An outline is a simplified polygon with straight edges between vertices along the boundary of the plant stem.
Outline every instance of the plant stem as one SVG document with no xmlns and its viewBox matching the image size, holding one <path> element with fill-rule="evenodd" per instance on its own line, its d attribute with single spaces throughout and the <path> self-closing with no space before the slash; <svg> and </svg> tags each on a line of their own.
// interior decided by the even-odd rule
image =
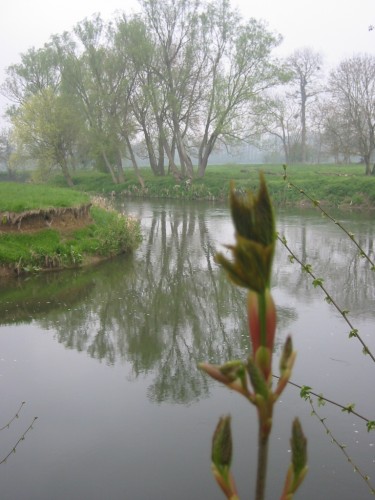
<svg viewBox="0 0 375 500">
<path fill-rule="evenodd" d="M 258 451 L 257 479 L 255 500 L 264 500 L 265 495 L 266 477 L 267 471 L 269 436 L 269 431 L 265 436 L 262 427 L 262 422 L 259 422 Z"/>
</svg>

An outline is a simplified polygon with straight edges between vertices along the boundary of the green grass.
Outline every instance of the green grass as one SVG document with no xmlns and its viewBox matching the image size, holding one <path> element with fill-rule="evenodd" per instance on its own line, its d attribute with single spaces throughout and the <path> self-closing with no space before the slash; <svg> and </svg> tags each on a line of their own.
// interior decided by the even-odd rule
<svg viewBox="0 0 375 500">
<path fill-rule="evenodd" d="M 43 185 L 26 184 L 6 182 L 0 182 L 0 212 L 8 211 L 17 213 L 30 210 L 54 208 L 62 208 L 81 205 L 89 202 L 90 200 L 87 194 L 70 189 L 64 189 Z"/>
<path fill-rule="evenodd" d="M 145 182 L 146 189 L 142 190 L 132 169 L 125 169 L 126 181 L 122 184 L 117 185 L 113 184 L 110 175 L 93 172 L 80 172 L 73 176 L 77 189 L 91 193 L 108 194 L 114 192 L 132 196 L 184 199 L 188 200 L 205 199 L 227 200 L 230 181 L 233 180 L 239 189 L 255 189 L 258 185 L 259 171 L 263 171 L 266 177 L 270 193 L 276 205 L 291 204 L 298 204 L 304 199 L 297 190 L 288 188 L 288 183 L 283 180 L 284 171 L 281 165 L 222 165 L 208 167 L 203 179 L 194 179 L 190 186 L 183 182 L 178 182 L 171 176 L 155 177 L 149 168 L 142 168 L 141 172 Z M 364 165 L 294 165 L 287 168 L 288 179 L 315 198 L 332 206 L 339 206 L 346 205 L 364 207 L 375 207 L 375 177 L 364 176 Z M 61 176 L 57 176 L 49 182 L 53 185 L 63 186 L 65 181 Z"/>
<path fill-rule="evenodd" d="M 58 232 L 54 230 L 44 230 L 34 234 L 5 233 L 0 235 L 0 262 L 5 263 L 14 263 L 23 260 L 29 260 L 31 253 L 39 253 L 42 251 L 46 253 L 52 253 L 58 251 L 61 240 Z"/>
<path fill-rule="evenodd" d="M 68 237 L 53 229 L 47 229 L 33 233 L 0 233 L 0 264 L 13 267 L 20 271 L 35 271 L 41 269 L 69 267 L 80 265 L 90 256 L 96 256 L 109 257 L 131 251 L 136 248 L 141 239 L 140 227 L 138 222 L 129 220 L 115 212 L 111 212 L 97 207 L 91 207 L 91 213 L 93 223 L 80 230 L 75 231 Z"/>
<path fill-rule="evenodd" d="M 78 252 L 87 254 L 108 256 L 115 255 L 129 251 L 137 247 L 141 240 L 141 236 L 139 224 L 135 221 L 129 223 L 129 220 L 115 212 L 107 211 L 97 207 L 92 207 L 90 212 L 94 223 L 82 229 L 74 231 L 74 245 Z M 71 246 L 73 242 L 68 242 Z"/>
</svg>

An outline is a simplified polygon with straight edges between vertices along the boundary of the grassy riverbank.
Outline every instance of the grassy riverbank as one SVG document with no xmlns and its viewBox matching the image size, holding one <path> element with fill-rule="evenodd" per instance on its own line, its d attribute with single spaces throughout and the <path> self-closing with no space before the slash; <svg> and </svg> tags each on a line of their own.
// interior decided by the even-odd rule
<svg viewBox="0 0 375 500">
<path fill-rule="evenodd" d="M 268 186 L 275 205 L 291 205 L 308 204 L 307 200 L 302 196 L 298 189 L 291 188 L 289 183 L 293 183 L 310 194 L 314 198 L 328 206 L 362 208 L 375 208 L 375 177 L 364 176 L 364 169 L 362 165 L 339 166 L 329 165 L 315 165 L 287 166 L 287 180 L 283 179 L 284 173 L 282 165 L 223 165 L 208 167 L 205 177 L 201 179 L 195 179 L 190 183 L 184 182 L 178 182 L 171 176 L 155 177 L 149 168 L 142 168 L 141 172 L 146 187 L 142 189 L 132 169 L 126 169 L 126 182 L 117 185 L 112 182 L 110 175 L 90 171 L 77 173 L 73 178 L 77 190 L 92 193 L 106 194 L 113 193 L 122 193 L 129 196 L 168 198 L 193 200 L 197 199 L 218 200 L 227 200 L 230 180 L 235 181 L 237 189 L 256 189 L 259 181 L 259 170 L 264 171 Z M 49 181 L 51 185 L 64 186 L 65 182 L 62 176 L 57 176 Z"/>
<path fill-rule="evenodd" d="M 22 184 L 0 183 L 0 274 L 6 275 L 50 269 L 57 269 L 80 266 L 133 250 L 141 241 L 139 222 L 108 209 L 96 199 L 91 207 L 90 195 L 73 190 Z"/>
</svg>

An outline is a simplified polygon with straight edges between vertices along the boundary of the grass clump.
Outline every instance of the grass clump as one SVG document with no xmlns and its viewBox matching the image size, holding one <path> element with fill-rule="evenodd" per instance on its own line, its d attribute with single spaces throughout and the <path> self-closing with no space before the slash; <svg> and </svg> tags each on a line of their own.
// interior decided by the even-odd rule
<svg viewBox="0 0 375 500">
<path fill-rule="evenodd" d="M 137 247 L 141 240 L 140 226 L 137 220 L 130 217 L 126 217 L 114 211 L 108 210 L 95 206 L 91 208 L 90 213 L 94 223 L 87 227 L 74 232 L 74 241 L 77 248 L 80 252 L 93 255 L 96 254 L 103 256 L 112 256 L 130 251 Z"/>
<path fill-rule="evenodd" d="M 106 258 L 123 253 L 130 252 L 136 248 L 141 240 L 140 224 L 136 220 L 99 207 L 92 207 L 90 213 L 93 222 L 83 228 L 67 233 L 62 233 L 52 228 L 30 233 L 20 233 L 16 232 L 0 233 L 0 264 L 15 271 L 18 275 L 23 272 L 37 271 L 43 269 L 52 269 L 74 267 L 90 262 L 93 257 Z"/>
</svg>

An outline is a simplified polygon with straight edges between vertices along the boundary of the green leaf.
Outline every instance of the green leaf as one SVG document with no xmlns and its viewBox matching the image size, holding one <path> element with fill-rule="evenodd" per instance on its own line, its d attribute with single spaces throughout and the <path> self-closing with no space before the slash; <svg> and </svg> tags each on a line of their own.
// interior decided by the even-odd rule
<svg viewBox="0 0 375 500">
<path fill-rule="evenodd" d="M 373 421 L 368 421 L 366 425 L 368 433 L 369 432 L 372 430 L 375 430 L 375 420 L 371 420 Z"/>
<path fill-rule="evenodd" d="M 223 467 L 230 467 L 231 462 L 232 458 L 232 445 L 231 424 L 230 426 L 231 417 L 228 415 L 220 418 L 212 439 L 212 448 L 211 457 L 212 461 L 216 466 L 219 470 Z"/>
<path fill-rule="evenodd" d="M 317 278 L 315 279 L 314 279 L 312 283 L 314 287 L 315 288 L 319 286 L 323 286 L 322 285 L 324 281 L 324 279 L 322 278 Z"/>
<path fill-rule="evenodd" d="M 297 484 L 300 477 L 305 470 L 307 462 L 307 441 L 298 418 L 295 418 L 292 425 L 291 450 L 292 448 L 292 460 L 294 476 L 294 482 Z"/>
<path fill-rule="evenodd" d="M 305 385 L 301 387 L 300 393 L 300 397 L 306 400 L 309 398 L 312 389 L 313 388 Z"/>
<path fill-rule="evenodd" d="M 318 399 L 318 405 L 319 407 L 324 406 L 326 402 L 322 394 L 319 394 Z"/>
<path fill-rule="evenodd" d="M 346 406 L 346 407 L 341 410 L 343 412 L 352 413 L 355 407 L 355 404 L 353 403 L 351 403 Z"/>
</svg>

